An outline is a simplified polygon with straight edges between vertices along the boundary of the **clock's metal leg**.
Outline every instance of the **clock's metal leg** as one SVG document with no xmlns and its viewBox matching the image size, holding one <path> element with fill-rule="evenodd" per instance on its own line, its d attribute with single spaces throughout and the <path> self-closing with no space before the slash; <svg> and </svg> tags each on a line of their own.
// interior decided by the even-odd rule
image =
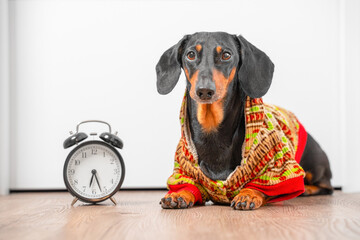
<svg viewBox="0 0 360 240">
<path fill-rule="evenodd" d="M 75 197 L 72 202 L 71 205 L 72 206 L 79 200 L 77 199 L 79 198 Z"/>
<path fill-rule="evenodd" d="M 115 199 L 116 198 L 110 197 L 110 200 L 115 204 L 113 205 L 117 205 L 117 203 Z"/>
</svg>

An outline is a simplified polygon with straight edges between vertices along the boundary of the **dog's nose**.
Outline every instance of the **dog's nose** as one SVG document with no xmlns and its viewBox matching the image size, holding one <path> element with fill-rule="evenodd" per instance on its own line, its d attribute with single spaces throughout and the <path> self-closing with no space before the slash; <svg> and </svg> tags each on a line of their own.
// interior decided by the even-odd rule
<svg viewBox="0 0 360 240">
<path fill-rule="evenodd" d="M 202 100 L 210 100 L 214 94 L 214 91 L 210 89 L 206 88 L 199 88 L 196 92 L 197 96 Z"/>
</svg>

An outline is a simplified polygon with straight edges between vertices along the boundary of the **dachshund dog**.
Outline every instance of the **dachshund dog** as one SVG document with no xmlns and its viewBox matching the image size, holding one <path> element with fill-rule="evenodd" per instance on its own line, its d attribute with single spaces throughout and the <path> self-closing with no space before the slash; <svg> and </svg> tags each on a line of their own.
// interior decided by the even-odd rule
<svg viewBox="0 0 360 240">
<path fill-rule="evenodd" d="M 244 145 L 247 140 L 246 133 L 246 99 L 259 99 L 266 94 L 271 84 L 274 69 L 274 65 L 268 56 L 249 42 L 243 37 L 221 32 L 200 32 L 191 35 L 187 35 L 162 55 L 156 67 L 157 77 L 157 89 L 160 94 L 167 94 L 174 89 L 183 68 L 187 82 L 185 103 L 189 137 L 196 151 L 196 163 L 202 175 L 215 183 L 229 179 L 235 170 L 243 165 L 244 151 Z M 171 189 L 160 202 L 162 208 L 171 209 L 192 207 L 195 203 L 204 204 L 204 199 L 229 204 L 233 208 L 239 210 L 256 209 L 275 198 L 282 199 L 279 195 L 267 195 L 266 191 L 245 184 L 233 197 L 229 196 L 228 200 L 220 201 L 210 197 L 206 199 L 206 190 L 199 191 L 202 185 L 201 177 L 194 177 L 191 184 L 183 184 L 175 189 Z M 304 130 L 307 137 L 299 161 L 300 166 L 298 171 L 305 171 L 301 178 L 302 187 L 295 197 L 300 194 L 309 195 L 331 194 L 333 190 L 330 181 L 332 175 L 328 159 L 325 153 L 311 135 Z M 184 169 L 181 173 L 186 177 L 187 173 Z M 285 181 L 283 185 L 290 184 Z"/>
</svg>

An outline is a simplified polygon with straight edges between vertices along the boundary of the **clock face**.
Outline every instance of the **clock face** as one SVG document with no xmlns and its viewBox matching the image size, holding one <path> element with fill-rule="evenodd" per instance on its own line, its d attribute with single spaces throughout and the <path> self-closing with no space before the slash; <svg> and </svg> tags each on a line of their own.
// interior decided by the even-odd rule
<svg viewBox="0 0 360 240">
<path fill-rule="evenodd" d="M 124 176 L 124 167 L 122 159 L 119 153 L 111 146 L 105 143 L 98 141 L 90 141 L 82 144 L 75 148 L 69 155 L 65 163 L 64 172 L 64 180 L 67 187 L 72 194 L 87 202 L 96 202 L 104 200 L 116 193 L 119 189 L 122 183 Z"/>
</svg>

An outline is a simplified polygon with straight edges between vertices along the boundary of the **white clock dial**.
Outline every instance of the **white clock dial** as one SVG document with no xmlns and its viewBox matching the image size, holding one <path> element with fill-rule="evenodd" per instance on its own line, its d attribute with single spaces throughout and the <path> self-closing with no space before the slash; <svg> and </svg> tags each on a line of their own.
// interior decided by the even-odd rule
<svg viewBox="0 0 360 240">
<path fill-rule="evenodd" d="M 89 144 L 85 144 L 76 149 L 75 150 L 68 161 L 65 171 L 67 181 L 73 191 L 84 198 L 89 199 L 100 199 L 111 195 L 117 188 L 121 180 L 122 167 L 118 156 L 112 149 L 104 144 L 93 143 Z"/>
</svg>

